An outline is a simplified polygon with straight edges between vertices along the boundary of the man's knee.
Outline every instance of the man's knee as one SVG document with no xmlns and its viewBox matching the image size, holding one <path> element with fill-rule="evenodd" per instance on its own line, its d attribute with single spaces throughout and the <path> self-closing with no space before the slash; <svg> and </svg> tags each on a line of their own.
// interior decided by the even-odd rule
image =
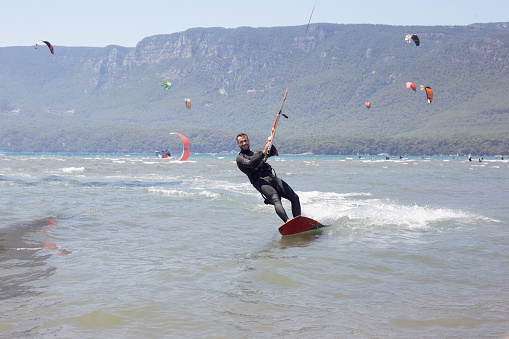
<svg viewBox="0 0 509 339">
<path fill-rule="evenodd" d="M 277 205 L 275 204 L 281 203 L 279 195 L 276 193 L 272 194 L 271 194 L 266 197 L 265 201 L 266 205 L 268 201 L 268 204 Z"/>
</svg>

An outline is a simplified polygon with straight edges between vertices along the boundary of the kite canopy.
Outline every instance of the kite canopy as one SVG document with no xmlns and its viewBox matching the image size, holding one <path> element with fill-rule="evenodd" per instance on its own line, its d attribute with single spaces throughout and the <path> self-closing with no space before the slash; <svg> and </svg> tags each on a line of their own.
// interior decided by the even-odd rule
<svg viewBox="0 0 509 339">
<path fill-rule="evenodd" d="M 426 92 L 427 98 L 428 103 L 431 103 L 433 99 L 433 92 L 431 88 L 429 87 L 425 87 L 424 85 L 420 85 L 420 90 Z"/>
<path fill-rule="evenodd" d="M 167 90 L 171 88 L 172 84 L 170 82 L 166 81 L 160 86 L 165 86 L 164 90 Z"/>
<path fill-rule="evenodd" d="M 183 153 L 179 161 L 183 161 L 187 160 L 190 155 L 190 144 L 188 139 L 184 136 L 178 133 L 169 133 L 172 134 L 178 135 L 182 140 L 183 142 Z"/>
<path fill-rule="evenodd" d="M 368 109 L 371 107 L 371 103 L 370 102 L 366 102 L 365 104 Z"/>
<path fill-rule="evenodd" d="M 190 109 L 191 109 L 191 99 L 185 99 L 185 103 L 187 108 Z"/>
<path fill-rule="evenodd" d="M 413 34 L 407 34 L 405 37 L 405 41 L 406 43 L 410 43 L 412 41 L 414 42 L 416 46 L 418 46 L 420 45 L 420 41 L 417 35 Z"/>
<path fill-rule="evenodd" d="M 406 88 L 408 89 L 412 89 L 415 93 L 416 89 L 416 85 L 415 84 L 411 82 L 407 82 L 406 84 Z"/>
<path fill-rule="evenodd" d="M 429 87 L 425 87 L 425 89 L 427 97 L 427 102 L 430 103 L 432 102 L 433 98 L 433 92 L 431 88 Z"/>
<path fill-rule="evenodd" d="M 37 48 L 37 46 L 44 43 L 45 44 L 49 47 L 51 53 L 54 54 L 54 50 L 52 44 L 47 41 L 41 41 L 43 40 L 36 42 L 34 46 L 36 50 Z"/>
</svg>

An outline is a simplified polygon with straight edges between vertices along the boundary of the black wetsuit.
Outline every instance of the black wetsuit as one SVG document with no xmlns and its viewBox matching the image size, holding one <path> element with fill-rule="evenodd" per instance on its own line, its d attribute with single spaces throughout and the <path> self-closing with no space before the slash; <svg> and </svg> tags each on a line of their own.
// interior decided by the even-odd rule
<svg viewBox="0 0 509 339">
<path fill-rule="evenodd" d="M 249 150 L 245 151 L 241 150 L 236 160 L 238 166 L 241 171 L 247 175 L 251 183 L 262 195 L 265 199 L 265 203 L 274 205 L 276 213 L 285 222 L 289 219 L 281 203 L 281 197 L 290 200 L 292 207 L 292 211 L 293 217 L 301 215 L 301 210 L 299 197 L 287 183 L 280 179 L 274 174 L 270 165 L 265 162 L 257 169 L 258 165 L 263 161 L 264 155 L 262 151 L 253 152 Z M 273 145 L 268 156 L 278 155 L 276 148 Z"/>
</svg>

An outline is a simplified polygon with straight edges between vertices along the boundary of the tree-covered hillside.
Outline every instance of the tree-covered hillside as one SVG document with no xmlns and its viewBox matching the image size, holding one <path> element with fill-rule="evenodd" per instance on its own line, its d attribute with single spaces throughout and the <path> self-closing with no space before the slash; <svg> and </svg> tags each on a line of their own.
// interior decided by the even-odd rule
<svg viewBox="0 0 509 339">
<path fill-rule="evenodd" d="M 289 119 L 282 119 L 276 136 L 290 154 L 311 150 L 316 153 L 369 153 L 376 149 L 394 149 L 395 153 L 411 154 L 493 152 L 506 154 L 509 150 L 506 134 L 509 124 L 509 97 L 506 93 L 509 83 L 509 23 L 496 23 L 465 26 L 411 26 L 313 24 L 304 40 L 305 26 L 262 28 L 197 28 L 178 33 L 144 38 L 134 49 L 115 46 L 100 48 L 55 46 L 55 55 L 43 48 L 23 47 L 0 47 L 0 149 L 15 151 L 112 151 L 149 152 L 160 149 L 172 141 L 170 131 L 188 134 L 195 152 L 217 152 L 235 149 L 234 136 L 241 130 L 262 141 L 269 134 L 290 77 L 298 52 L 302 49 L 284 108 Z M 430 86 L 434 92 L 433 102 L 428 104 L 418 85 Z M 403 42 L 406 33 L 418 34 L 421 42 L 420 47 Z M 406 89 L 405 85 L 409 81 L 416 83 L 417 92 Z M 165 91 L 161 85 L 165 80 L 173 83 L 171 90 Z M 192 100 L 192 109 L 185 108 L 185 98 Z M 366 100 L 372 104 L 369 110 L 365 105 Z"/>
</svg>

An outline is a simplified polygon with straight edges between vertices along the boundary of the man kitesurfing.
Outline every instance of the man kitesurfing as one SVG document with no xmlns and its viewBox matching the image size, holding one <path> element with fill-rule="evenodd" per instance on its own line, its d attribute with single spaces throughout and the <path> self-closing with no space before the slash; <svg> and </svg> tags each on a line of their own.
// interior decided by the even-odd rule
<svg viewBox="0 0 509 339">
<path fill-rule="evenodd" d="M 263 151 L 252 152 L 249 147 L 249 137 L 244 133 L 237 134 L 237 144 L 241 150 L 236 160 L 239 169 L 246 174 L 253 185 L 263 196 L 266 204 L 270 204 L 274 205 L 276 213 L 285 223 L 279 228 L 279 232 L 283 235 L 289 235 L 320 228 L 325 226 L 317 221 L 306 217 L 301 216 L 301 209 L 299 197 L 287 183 L 280 179 L 274 174 L 270 165 L 266 162 L 269 157 L 279 154 L 273 144 L 276 128 L 279 122 L 281 116 L 288 118 L 282 111 L 299 57 L 302 50 L 303 42 L 301 44 L 286 90 L 269 137 Z M 281 203 L 281 197 L 285 198 L 291 201 L 294 219 L 290 220 L 287 215 Z M 316 4 L 316 0 L 309 19 L 303 41 L 307 35 L 312 15 Z"/>
<path fill-rule="evenodd" d="M 286 182 L 277 177 L 268 163 L 263 160 L 267 157 L 278 155 L 277 149 L 273 146 L 269 137 L 263 151 L 258 150 L 254 152 L 250 150 L 250 144 L 248 136 L 244 133 L 237 134 L 237 144 L 240 148 L 240 152 L 236 159 L 237 165 L 241 171 L 247 175 L 252 185 L 261 193 L 265 200 L 264 203 L 274 205 L 275 210 L 278 215 L 285 223 L 290 221 L 285 211 L 281 202 L 281 197 L 290 200 L 292 207 L 292 213 L 294 218 L 301 215 L 301 209 L 299 197 Z"/>
</svg>

